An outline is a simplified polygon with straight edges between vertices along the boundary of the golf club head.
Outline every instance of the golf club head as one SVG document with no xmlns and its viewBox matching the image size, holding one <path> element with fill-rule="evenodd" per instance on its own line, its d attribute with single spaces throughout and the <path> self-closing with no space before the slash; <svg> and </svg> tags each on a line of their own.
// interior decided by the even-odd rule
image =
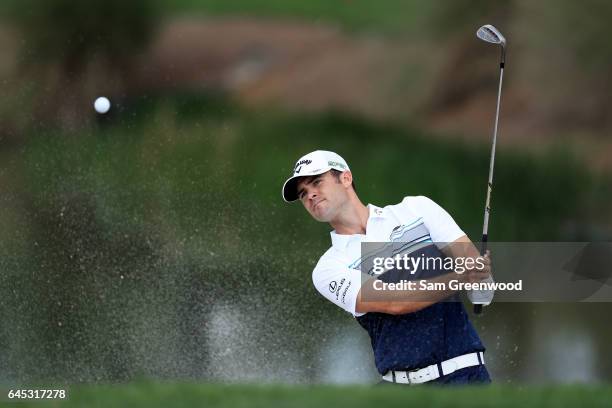
<svg viewBox="0 0 612 408">
<path fill-rule="evenodd" d="M 503 47 L 507 46 L 506 45 L 506 40 L 499 30 L 498 30 L 493 26 L 488 24 L 479 28 L 476 33 L 477 37 L 486 42 L 495 44 L 499 44 Z"/>
</svg>

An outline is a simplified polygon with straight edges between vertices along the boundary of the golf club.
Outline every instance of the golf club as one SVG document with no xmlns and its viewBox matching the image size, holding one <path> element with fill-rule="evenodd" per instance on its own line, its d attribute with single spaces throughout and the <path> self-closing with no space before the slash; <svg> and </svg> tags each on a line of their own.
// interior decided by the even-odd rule
<svg viewBox="0 0 612 408">
<path fill-rule="evenodd" d="M 476 34 L 478 38 L 489 43 L 501 45 L 500 73 L 497 98 L 497 103 L 492 142 L 487 191 L 484 214 L 483 230 L 481 250 L 481 255 L 485 254 L 487 249 L 488 235 L 488 226 L 491 208 L 490 206 L 493 178 L 496 144 L 498 128 L 501 95 L 503 76 L 505 63 L 506 45 L 506 39 L 493 25 L 484 25 L 478 29 Z M 478 314 L 482 313 L 482 305 L 487 302 L 480 303 L 474 302 L 474 313 Z"/>
</svg>

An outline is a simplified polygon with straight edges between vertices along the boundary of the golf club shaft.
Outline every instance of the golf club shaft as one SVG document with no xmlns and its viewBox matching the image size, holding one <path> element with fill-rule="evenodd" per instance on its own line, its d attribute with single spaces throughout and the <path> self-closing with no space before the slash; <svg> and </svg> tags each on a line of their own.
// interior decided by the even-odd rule
<svg viewBox="0 0 612 408">
<path fill-rule="evenodd" d="M 488 182 L 485 206 L 483 228 L 483 232 L 481 244 L 481 256 L 485 254 L 487 249 L 488 235 L 488 227 L 491 207 L 490 206 L 491 195 L 492 191 L 496 145 L 500 108 L 501 94 L 504 69 L 504 63 L 502 59 L 500 66 L 500 75 L 497 98 L 497 103 L 495 121 L 492 144 L 489 172 Z M 482 304 L 474 304 L 474 313 L 479 314 L 482 312 Z"/>
</svg>

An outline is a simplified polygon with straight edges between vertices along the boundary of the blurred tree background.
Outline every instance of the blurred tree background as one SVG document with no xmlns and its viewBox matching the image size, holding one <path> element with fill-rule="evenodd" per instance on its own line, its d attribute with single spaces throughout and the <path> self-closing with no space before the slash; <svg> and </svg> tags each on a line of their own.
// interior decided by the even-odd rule
<svg viewBox="0 0 612 408">
<path fill-rule="evenodd" d="M 337 339 L 356 338 L 357 380 L 371 378 L 365 334 L 345 324 L 351 320 L 315 293 L 310 278 L 312 267 L 328 245 L 328 226 L 312 222 L 300 206 L 283 204 L 279 189 L 299 155 L 320 148 L 337 151 L 350 162 L 362 200 L 380 205 L 399 202 L 406 195 L 427 195 L 445 207 L 472 238 L 478 240 L 481 224 L 497 85 L 497 50 L 474 39 L 476 27 L 488 22 L 498 26 L 509 40 L 490 237 L 497 241 L 609 240 L 611 228 L 609 68 L 612 50 L 605 35 L 612 10 L 607 2 L 492 2 L 469 0 L 436 2 L 388 0 L 297 1 L 251 0 L 152 1 L 5 0 L 0 6 L 0 78 L 4 95 L 0 103 L 0 206 L 0 383 L 46 380 L 77 382 L 128 380 L 141 377 L 234 380 L 337 381 L 324 350 L 350 347 Z M 540 367 L 553 367 L 556 357 L 537 355 L 545 336 L 532 343 L 521 340 L 562 305 L 497 305 L 478 320 L 498 379 L 530 381 L 569 379 L 544 372 L 541 379 L 526 376 L 535 357 Z M 579 381 L 612 378 L 609 360 L 599 358 L 611 336 L 601 325 L 602 307 L 584 306 L 572 309 L 550 331 L 569 329 L 569 340 L 561 345 L 587 355 L 591 365 L 576 368 Z M 102 94 L 114 104 L 107 115 L 96 115 L 91 104 Z"/>
</svg>

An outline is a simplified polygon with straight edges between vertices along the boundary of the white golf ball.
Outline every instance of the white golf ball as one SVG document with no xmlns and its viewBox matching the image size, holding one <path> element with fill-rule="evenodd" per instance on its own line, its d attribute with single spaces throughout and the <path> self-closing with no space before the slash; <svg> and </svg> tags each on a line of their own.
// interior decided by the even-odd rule
<svg viewBox="0 0 612 408">
<path fill-rule="evenodd" d="M 110 107 L 110 102 L 108 98 L 102 96 L 97 98 L 94 103 L 94 107 L 97 112 L 101 114 L 103 114 L 109 111 Z"/>
</svg>

